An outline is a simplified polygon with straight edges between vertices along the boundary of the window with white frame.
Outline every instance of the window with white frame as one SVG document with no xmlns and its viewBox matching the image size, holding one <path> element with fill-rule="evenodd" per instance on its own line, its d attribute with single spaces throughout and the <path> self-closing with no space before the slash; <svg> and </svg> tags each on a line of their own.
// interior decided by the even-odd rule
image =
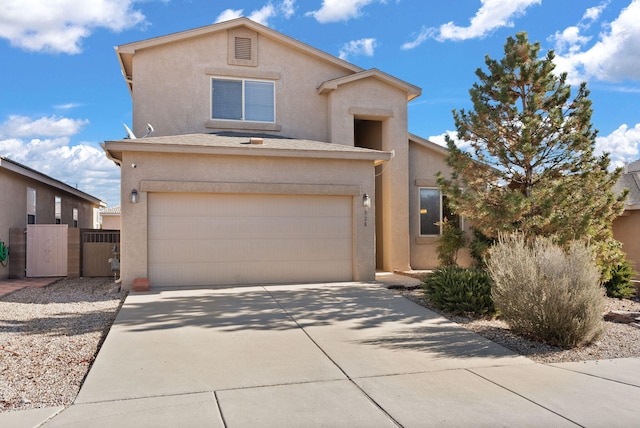
<svg viewBox="0 0 640 428">
<path fill-rule="evenodd" d="M 420 205 L 420 235 L 428 236 L 431 235 L 440 235 L 442 231 L 440 223 L 446 221 L 453 223 L 456 227 L 461 228 L 462 226 L 461 218 L 452 212 L 447 202 L 447 198 L 438 189 L 426 188 L 419 188 Z"/>
<path fill-rule="evenodd" d="M 27 188 L 27 224 L 36 224 L 36 190 L 32 188 Z"/>
<path fill-rule="evenodd" d="M 212 119 L 263 122 L 275 123 L 275 87 L 274 82 L 258 80 L 212 78 L 212 92 L 211 115 Z"/>
<path fill-rule="evenodd" d="M 55 224 L 61 224 L 62 213 L 61 198 L 62 197 L 56 196 L 55 197 L 55 204 L 54 208 L 55 214 Z"/>
<path fill-rule="evenodd" d="M 73 227 L 76 228 L 78 227 L 78 210 L 77 208 L 73 208 Z"/>
</svg>

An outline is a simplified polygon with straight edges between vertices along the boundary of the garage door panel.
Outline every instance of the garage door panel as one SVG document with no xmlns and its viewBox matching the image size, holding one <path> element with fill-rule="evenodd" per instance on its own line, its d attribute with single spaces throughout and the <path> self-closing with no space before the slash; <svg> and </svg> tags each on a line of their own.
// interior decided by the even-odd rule
<svg viewBox="0 0 640 428">
<path fill-rule="evenodd" d="M 226 262 L 241 261 L 248 263 L 259 261 L 300 260 L 310 261 L 319 260 L 331 261 L 351 260 L 351 239 L 309 239 L 302 242 L 298 240 L 263 240 L 251 239 L 235 240 L 229 239 L 212 241 L 205 240 L 191 241 L 163 241 L 154 243 L 149 246 L 149 259 L 155 263 L 174 264 L 186 262 L 204 262 L 209 261 Z"/>
<path fill-rule="evenodd" d="M 207 263 L 194 263 L 183 265 L 177 268 L 167 265 L 159 266 L 156 272 L 159 279 L 154 281 L 154 286 L 172 287 L 177 286 L 203 286 L 215 284 L 219 285 L 230 284 L 257 284 L 300 282 L 300 275 L 304 275 L 306 282 L 328 282 L 343 281 L 345 276 L 351 275 L 352 266 L 350 262 L 343 261 L 338 264 L 334 262 L 318 261 L 311 270 L 306 263 L 262 262 L 257 262 L 248 270 L 245 263 L 241 262 Z M 207 273 L 196 278 L 190 274 L 195 271 Z M 250 272 L 261 271 L 259 279 Z"/>
<path fill-rule="evenodd" d="M 163 234 L 152 239 L 157 240 L 199 240 L 222 239 L 244 239 L 248 237 L 252 239 L 270 239 L 277 237 L 285 239 L 292 238 L 296 239 L 335 238 L 350 236 L 351 232 L 351 219 L 340 217 L 282 218 L 273 217 L 269 218 L 254 217 L 240 218 L 214 218 L 192 217 L 179 227 L 175 227 L 175 220 L 169 217 L 151 218 L 149 224 L 150 229 L 163 230 Z"/>
<path fill-rule="evenodd" d="M 151 193 L 149 197 L 148 244 L 149 276 L 155 285 L 162 286 L 325 281 L 351 280 L 353 244 L 352 227 L 352 197 L 346 196 L 180 194 Z"/>
</svg>

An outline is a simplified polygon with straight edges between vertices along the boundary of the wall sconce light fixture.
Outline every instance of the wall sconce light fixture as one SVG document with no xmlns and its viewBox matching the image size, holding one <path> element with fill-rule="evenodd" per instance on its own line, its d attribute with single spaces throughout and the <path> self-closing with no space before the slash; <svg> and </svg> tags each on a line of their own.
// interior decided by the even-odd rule
<svg viewBox="0 0 640 428">
<path fill-rule="evenodd" d="M 138 203 L 138 193 L 136 189 L 133 189 L 131 192 L 130 197 L 130 201 L 133 205 L 134 204 Z"/>
<path fill-rule="evenodd" d="M 367 193 L 363 194 L 363 206 L 366 210 L 370 208 L 371 208 L 371 199 Z"/>
</svg>

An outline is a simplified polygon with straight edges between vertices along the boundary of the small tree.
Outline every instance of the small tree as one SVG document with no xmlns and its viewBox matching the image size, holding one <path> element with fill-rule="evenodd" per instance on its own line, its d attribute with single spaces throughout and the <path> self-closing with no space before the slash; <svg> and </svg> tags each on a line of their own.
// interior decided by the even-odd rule
<svg viewBox="0 0 640 428">
<path fill-rule="evenodd" d="M 587 238 L 594 244 L 612 241 L 611 222 L 623 211 L 626 194 L 615 196 L 612 189 L 622 171 L 608 172 L 609 160 L 607 153 L 599 157 L 594 155 L 596 131 L 592 130 L 591 119 L 592 109 L 586 84 L 582 83 L 573 99 L 565 74 L 554 75 L 554 52 L 550 50 L 544 58 L 539 59 L 540 43 L 530 44 L 526 33 L 518 33 L 515 38 L 508 38 L 504 48 L 504 58 L 499 61 L 486 57 L 487 73 L 480 68 L 475 72 L 479 80 L 470 90 L 473 111 L 453 111 L 458 138 L 470 148 L 467 152 L 459 149 L 451 138 L 447 138 L 449 153 L 447 161 L 452 171 L 450 178 L 439 175 L 438 181 L 454 210 L 471 221 L 475 228 L 488 238 L 496 238 L 499 233 L 520 232 L 529 240 L 536 236 L 554 236 L 562 246 L 574 239 Z M 608 264 L 619 262 L 622 253 L 609 251 L 598 255 L 607 259 Z"/>
<path fill-rule="evenodd" d="M 467 239 L 464 231 L 457 225 L 445 219 L 444 221 L 439 223 L 442 229 L 442 234 L 438 240 L 437 255 L 441 266 L 453 266 L 457 265 L 457 259 L 458 251 L 466 245 Z"/>
</svg>

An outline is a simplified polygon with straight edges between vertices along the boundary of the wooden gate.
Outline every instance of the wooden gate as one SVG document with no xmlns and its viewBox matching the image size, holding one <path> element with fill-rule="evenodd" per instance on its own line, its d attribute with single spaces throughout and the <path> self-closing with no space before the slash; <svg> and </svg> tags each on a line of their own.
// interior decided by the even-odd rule
<svg viewBox="0 0 640 428">
<path fill-rule="evenodd" d="M 114 257 L 114 248 L 119 252 L 120 238 L 120 231 L 115 230 L 82 229 L 82 276 L 89 277 L 95 277 L 110 276 L 114 274 L 111 268 L 112 264 L 108 261 Z"/>
<path fill-rule="evenodd" d="M 54 225 L 44 224 L 40 225 L 27 225 L 27 242 L 26 277 L 63 277 L 67 276 L 67 267 L 68 249 L 67 245 L 68 229 L 68 225 Z"/>
</svg>

